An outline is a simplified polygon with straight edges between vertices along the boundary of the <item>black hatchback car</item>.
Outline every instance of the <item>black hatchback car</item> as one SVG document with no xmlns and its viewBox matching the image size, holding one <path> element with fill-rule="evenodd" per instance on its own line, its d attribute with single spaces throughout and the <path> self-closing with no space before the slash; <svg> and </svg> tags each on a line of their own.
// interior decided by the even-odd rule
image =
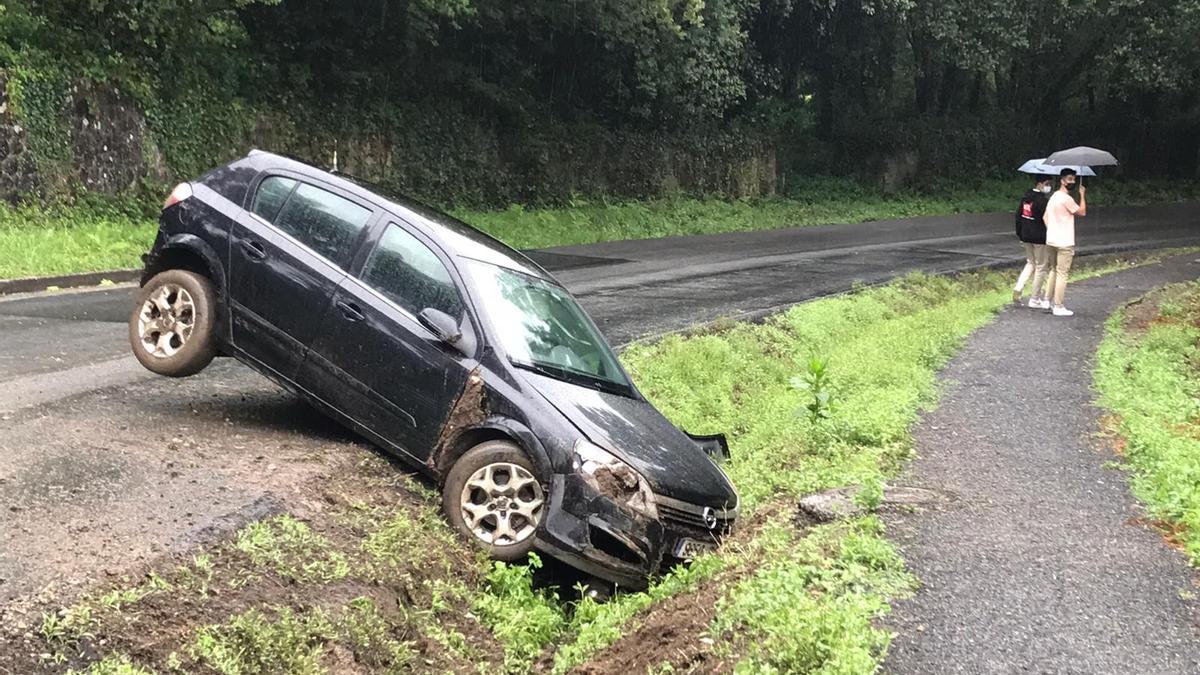
<svg viewBox="0 0 1200 675">
<path fill-rule="evenodd" d="M 132 351 L 145 368 L 177 378 L 199 372 L 217 355 L 231 355 L 426 473 L 441 485 L 444 513 L 455 527 L 499 560 L 522 560 L 535 547 L 588 573 L 619 584 L 638 587 L 668 559 L 685 559 L 715 545 L 736 519 L 738 496 L 719 464 L 724 439 L 688 436 L 672 425 L 639 393 L 586 313 L 555 279 L 531 259 L 449 216 L 281 156 L 255 150 L 247 156 L 175 188 L 165 204 L 129 324 Z"/>
</svg>

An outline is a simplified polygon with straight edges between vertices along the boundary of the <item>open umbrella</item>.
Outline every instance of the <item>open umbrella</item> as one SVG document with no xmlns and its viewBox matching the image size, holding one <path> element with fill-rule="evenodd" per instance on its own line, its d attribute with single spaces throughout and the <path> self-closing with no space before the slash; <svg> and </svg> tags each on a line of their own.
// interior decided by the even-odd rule
<svg viewBox="0 0 1200 675">
<path fill-rule="evenodd" d="M 1046 158 L 1046 165 L 1063 167 L 1075 165 L 1104 166 L 1114 166 L 1118 164 L 1117 159 L 1109 152 L 1085 146 L 1079 146 L 1074 148 L 1058 151 Z"/>
<path fill-rule="evenodd" d="M 1058 151 L 1046 158 L 1045 164 L 1060 167 L 1075 165 L 1102 166 L 1114 166 L 1118 164 L 1117 159 L 1109 152 L 1085 146 L 1079 146 L 1074 148 Z"/>
<path fill-rule="evenodd" d="M 1017 169 L 1020 172 L 1029 174 L 1052 175 L 1058 175 L 1063 168 L 1072 168 L 1081 176 L 1096 176 L 1096 173 L 1088 165 L 1071 165 L 1051 166 L 1045 163 L 1046 159 L 1030 159 Z"/>
</svg>

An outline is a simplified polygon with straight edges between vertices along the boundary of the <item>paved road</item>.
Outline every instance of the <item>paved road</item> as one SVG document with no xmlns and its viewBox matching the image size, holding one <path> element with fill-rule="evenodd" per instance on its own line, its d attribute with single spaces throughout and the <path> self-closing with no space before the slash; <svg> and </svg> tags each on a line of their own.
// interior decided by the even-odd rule
<svg viewBox="0 0 1200 675">
<path fill-rule="evenodd" d="M 957 495 L 948 506 L 890 518 L 889 530 L 923 587 L 912 600 L 900 603 L 891 622 L 900 634 L 890 650 L 887 668 L 897 673 L 1200 673 L 1200 611 L 1194 598 L 1195 576 L 1183 557 L 1149 529 L 1132 522 L 1145 514 L 1132 502 L 1124 472 L 1102 467 L 1115 456 L 1097 442 L 1099 412 L 1092 406 L 1091 365 L 1107 316 L 1118 304 L 1166 283 L 1200 278 L 1200 260 L 1190 255 L 1074 284 L 1069 294 L 1077 315 L 1065 321 L 1023 308 L 1009 308 L 993 323 L 977 332 L 940 375 L 950 388 L 935 411 L 926 415 L 915 431 L 917 455 L 901 482 Z"/>
<path fill-rule="evenodd" d="M 322 422 L 306 408 L 237 364 L 223 359 L 197 377 L 180 381 L 154 377 L 139 367 L 128 354 L 124 323 L 129 307 L 129 286 L 96 291 L 15 297 L 0 301 L 0 530 L 10 540 L 0 551 L 0 604 L 22 596 L 55 579 L 72 579 L 100 566 L 114 571 L 193 542 L 201 532 L 228 527 L 285 501 L 296 482 L 328 475 L 344 457 L 371 451 L 354 438 Z M 581 300 L 616 345 L 725 316 L 751 316 L 815 297 L 848 290 L 854 283 L 877 283 L 911 271 L 945 272 L 1016 261 L 1018 249 L 1011 234 L 1011 216 L 996 214 L 938 217 L 823 227 L 551 248 L 536 254 Z M 1082 252 L 1200 244 L 1195 204 L 1140 209 L 1099 209 L 1081 225 Z"/>
</svg>

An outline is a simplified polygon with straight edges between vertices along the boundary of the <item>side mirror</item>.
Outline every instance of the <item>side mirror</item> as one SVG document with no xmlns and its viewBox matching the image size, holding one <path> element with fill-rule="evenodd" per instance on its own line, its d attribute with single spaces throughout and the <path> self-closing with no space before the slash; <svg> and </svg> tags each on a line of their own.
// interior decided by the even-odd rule
<svg viewBox="0 0 1200 675">
<path fill-rule="evenodd" d="M 425 308 L 418 315 L 419 322 L 434 334 L 438 339 L 447 344 L 454 345 L 461 340 L 462 334 L 457 321 L 447 314 L 434 308 Z"/>
</svg>

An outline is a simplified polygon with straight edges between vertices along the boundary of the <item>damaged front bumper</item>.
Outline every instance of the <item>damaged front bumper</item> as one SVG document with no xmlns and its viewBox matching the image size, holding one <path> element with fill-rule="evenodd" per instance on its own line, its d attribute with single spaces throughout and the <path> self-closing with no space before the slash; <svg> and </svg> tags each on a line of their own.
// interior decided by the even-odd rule
<svg viewBox="0 0 1200 675">
<path fill-rule="evenodd" d="M 589 574 L 622 586 L 637 590 L 645 588 L 649 578 L 660 570 L 664 561 L 690 557 L 695 552 L 714 547 L 732 527 L 737 515 L 737 509 L 718 509 L 692 504 L 660 495 L 653 495 L 656 517 L 650 517 L 620 504 L 598 490 L 595 482 L 575 473 L 554 475 L 551 481 L 550 497 L 545 519 L 538 536 L 537 547 L 544 552 Z"/>
</svg>

